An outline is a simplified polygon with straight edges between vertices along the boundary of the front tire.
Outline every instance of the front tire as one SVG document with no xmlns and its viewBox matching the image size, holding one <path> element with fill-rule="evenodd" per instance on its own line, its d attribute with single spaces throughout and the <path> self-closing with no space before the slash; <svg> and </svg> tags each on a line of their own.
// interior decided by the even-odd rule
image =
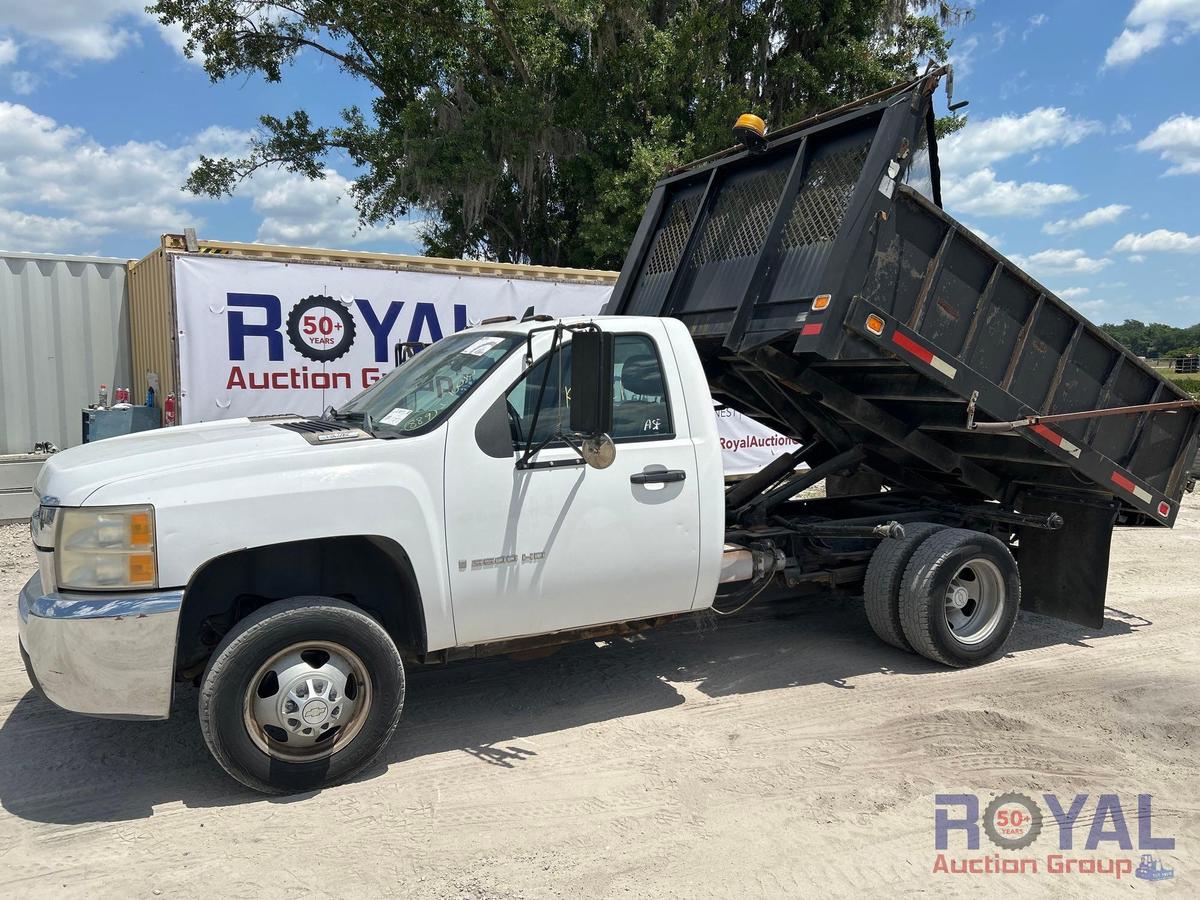
<svg viewBox="0 0 1200 900">
<path fill-rule="evenodd" d="M 1020 580 L 1017 566 L 1008 548 L 993 536 L 965 529 L 944 529 L 922 541 L 906 567 L 900 593 L 900 615 L 904 635 L 916 653 L 953 667 L 966 667 L 985 662 L 1000 653 L 1014 625 L 1020 605 Z"/>
<path fill-rule="evenodd" d="M 300 597 L 268 604 L 236 624 L 213 653 L 201 683 L 199 709 L 200 727 L 211 754 L 229 775 L 246 786 L 263 793 L 284 794 L 317 789 L 346 781 L 376 760 L 396 730 L 403 708 L 406 684 L 401 658 L 392 639 L 377 621 L 355 606 L 329 597 Z"/>
</svg>

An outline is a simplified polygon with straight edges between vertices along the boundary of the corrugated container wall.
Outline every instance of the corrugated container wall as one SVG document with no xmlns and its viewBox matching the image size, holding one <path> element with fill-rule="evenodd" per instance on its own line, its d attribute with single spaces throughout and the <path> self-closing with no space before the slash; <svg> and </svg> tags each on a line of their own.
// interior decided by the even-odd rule
<svg viewBox="0 0 1200 900">
<path fill-rule="evenodd" d="M 30 452 L 35 442 L 50 441 L 62 448 L 78 445 L 82 441 L 81 408 L 95 401 L 100 383 L 110 388 L 132 385 L 129 312 L 126 288 L 126 260 L 17 253 L 0 253 L 0 454 Z"/>
<path fill-rule="evenodd" d="M 134 395 L 140 402 L 145 402 L 151 372 L 158 374 L 158 389 L 160 396 L 155 399 L 158 407 L 169 392 L 178 392 L 177 379 L 178 360 L 174 304 L 172 297 L 171 259 L 166 250 L 159 248 L 129 267 L 129 294 L 132 317 L 131 327 Z"/>
</svg>

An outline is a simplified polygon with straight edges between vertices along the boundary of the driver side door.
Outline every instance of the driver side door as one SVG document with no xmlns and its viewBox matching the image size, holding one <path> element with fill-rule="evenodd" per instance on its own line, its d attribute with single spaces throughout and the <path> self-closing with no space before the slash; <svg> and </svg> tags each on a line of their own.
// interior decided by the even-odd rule
<svg viewBox="0 0 1200 900">
<path fill-rule="evenodd" d="M 480 415 L 451 417 L 446 466 L 447 551 L 457 643 L 466 645 L 691 610 L 695 596 L 699 563 L 700 507 L 695 446 L 690 437 L 678 374 L 662 362 L 673 358 L 660 323 L 648 323 L 654 333 L 616 333 L 613 373 L 615 462 L 605 470 L 586 467 L 571 447 L 555 442 L 539 453 L 531 468 L 518 468 L 518 437 L 539 443 L 569 422 L 570 344 L 551 359 L 543 358 L 513 384 L 499 386 L 490 414 L 504 413 L 512 430 L 511 452 L 482 446 Z"/>
</svg>

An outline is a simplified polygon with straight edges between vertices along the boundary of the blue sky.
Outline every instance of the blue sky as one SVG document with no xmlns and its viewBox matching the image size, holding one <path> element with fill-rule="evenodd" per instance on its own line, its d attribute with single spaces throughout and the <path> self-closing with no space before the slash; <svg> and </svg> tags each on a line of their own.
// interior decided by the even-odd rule
<svg viewBox="0 0 1200 900">
<path fill-rule="evenodd" d="M 1037 3 L 979 0 L 972 20 L 954 31 L 955 100 L 970 99 L 968 126 L 942 147 L 946 208 L 1096 321 L 1117 321 L 1129 317 L 1187 326 L 1200 321 L 1200 110 L 1200 0 L 1065 0 Z M 160 233 L 195 225 L 202 237 L 406 252 L 417 250 L 417 221 L 361 230 L 345 188 L 353 174 L 343 161 L 333 161 L 326 181 L 314 184 L 278 172 L 258 176 L 230 201 L 205 200 L 178 191 L 198 153 L 235 153 L 264 111 L 282 115 L 303 107 L 319 122 L 331 122 L 343 106 L 370 102 L 366 89 L 315 58 L 302 58 L 277 86 L 253 78 L 212 85 L 198 65 L 181 56 L 181 35 L 164 31 L 141 10 L 146 0 L 0 0 L 0 248 L 138 257 L 155 247 Z"/>
</svg>

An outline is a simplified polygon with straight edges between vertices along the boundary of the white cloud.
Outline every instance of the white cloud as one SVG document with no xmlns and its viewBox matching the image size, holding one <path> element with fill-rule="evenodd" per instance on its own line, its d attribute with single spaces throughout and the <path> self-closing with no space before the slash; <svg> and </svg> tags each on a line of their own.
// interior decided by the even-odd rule
<svg viewBox="0 0 1200 900">
<path fill-rule="evenodd" d="M 209 128 L 178 146 L 134 141 L 108 146 L 102 145 L 77 128 L 65 126 L 22 105 L 0 102 L 0 204 L 51 209 L 69 213 L 72 220 L 87 228 L 124 229 L 137 234 L 153 234 L 180 226 L 197 218 L 185 205 L 199 202 L 179 190 L 198 154 L 236 153 L 245 143 L 247 135 L 227 129 Z"/>
<path fill-rule="evenodd" d="M 1056 291 L 1057 295 L 1064 300 L 1073 300 L 1085 296 L 1090 293 L 1090 289 L 1086 287 L 1070 287 Z"/>
<path fill-rule="evenodd" d="M 1036 275 L 1040 273 L 1057 274 L 1094 274 L 1111 264 L 1111 260 L 1104 258 L 1097 259 L 1088 257 L 1082 249 L 1048 249 L 1027 256 L 1015 255 L 1011 257 L 1014 262 Z"/>
<path fill-rule="evenodd" d="M 1126 133 L 1132 130 L 1132 122 L 1128 117 L 1122 114 L 1118 114 L 1115 118 L 1111 126 L 1111 131 L 1117 134 Z"/>
<path fill-rule="evenodd" d="M 1129 233 L 1119 239 L 1113 247 L 1114 251 L 1141 255 L 1146 252 L 1167 252 L 1200 253 L 1200 235 L 1192 236 L 1184 232 L 1172 231 L 1160 228 L 1144 234 Z"/>
<path fill-rule="evenodd" d="M 969 224 L 963 223 L 965 227 L 987 243 L 995 247 L 999 247 L 1002 242 L 1002 238 L 997 235 L 989 233 L 982 229 Z"/>
<path fill-rule="evenodd" d="M 55 45 L 68 60 L 106 61 L 115 58 L 127 47 L 140 40 L 136 27 L 146 23 L 145 0 L 45 0 L 36 3 L 26 0 L 0 0 L 0 21 L 9 29 Z"/>
<path fill-rule="evenodd" d="M 241 154 L 249 137 L 245 132 L 212 126 L 173 146 L 157 141 L 102 145 L 79 128 L 63 125 L 20 104 L 0 101 L 0 207 L 4 208 L 0 246 L 48 250 L 78 250 L 78 242 L 116 233 L 150 236 L 192 225 L 203 226 L 203 210 L 215 202 L 185 193 L 180 188 L 199 155 L 220 156 Z M 314 182 L 276 171 L 260 172 L 238 190 L 263 217 L 257 239 L 346 247 L 382 240 L 406 247 L 415 243 L 420 222 L 403 222 L 392 226 L 359 229 L 347 178 L 330 168 L 324 181 Z"/>
<path fill-rule="evenodd" d="M 18 33 L 27 38 L 54 46 L 60 55 L 47 61 L 55 64 L 95 61 L 104 62 L 117 58 L 125 49 L 140 44 L 145 30 L 154 31 L 169 45 L 181 52 L 185 38 L 180 26 L 162 26 L 145 10 L 148 0 L 42 0 L 38 3 L 27 0 L 0 0 L 0 21 L 5 31 Z M 18 46 L 9 36 L 0 39 L 0 65 L 6 65 L 4 44 L 12 43 L 14 55 Z"/>
<path fill-rule="evenodd" d="M 1080 230 L 1114 222 L 1131 207 L 1120 204 L 1110 204 L 1090 211 L 1075 219 L 1066 218 L 1044 224 L 1042 229 L 1044 233 L 1054 235 Z"/>
<path fill-rule="evenodd" d="M 19 45 L 12 38 L 0 38 L 0 66 L 12 65 L 17 60 L 19 53 Z"/>
<path fill-rule="evenodd" d="M 956 41 L 948 57 L 948 61 L 953 67 L 955 75 L 959 78 L 964 78 L 972 71 L 974 56 L 978 48 L 979 41 L 977 37 L 972 36 L 963 40 L 961 44 Z"/>
<path fill-rule="evenodd" d="M 1200 174 L 1200 117 L 1181 114 L 1164 121 L 1152 132 L 1140 141 L 1137 146 L 1140 151 L 1158 151 L 1161 158 L 1174 164 L 1165 174 L 1169 175 L 1186 174 Z"/>
<path fill-rule="evenodd" d="M 1001 181 L 990 167 L 954 178 L 943 184 L 943 196 L 946 207 L 957 212 L 985 216 L 1037 216 L 1050 206 L 1079 199 L 1081 195 L 1070 185 L 1038 182 Z"/>
<path fill-rule="evenodd" d="M 15 70 L 10 77 L 10 86 L 14 93 L 23 96 L 31 94 L 36 90 L 40 83 L 38 76 L 31 72 L 26 70 Z"/>
<path fill-rule="evenodd" d="M 1105 310 L 1109 305 L 1107 300 L 1103 299 L 1094 299 L 1073 304 L 1076 309 L 1088 316 L 1095 316 Z"/>
<path fill-rule="evenodd" d="M 1022 35 L 1022 40 L 1026 40 L 1032 32 L 1046 23 L 1050 17 L 1043 13 L 1039 13 L 1032 16 L 1028 19 L 1028 24 Z"/>
<path fill-rule="evenodd" d="M 1181 42 L 1200 30 L 1200 0 L 1137 0 L 1125 20 L 1126 27 L 1107 49 L 1104 66 L 1109 67 L 1127 64 L 1165 43 L 1168 38 Z"/>
<path fill-rule="evenodd" d="M 939 142 L 939 159 L 943 170 L 960 172 L 986 166 L 1016 155 L 1022 155 L 1046 148 L 1073 145 L 1090 135 L 1104 131 L 1101 123 L 1072 116 L 1062 107 L 1039 107 L 1023 115 L 1006 115 L 969 122 L 964 128 Z"/>
<path fill-rule="evenodd" d="M 355 206 L 349 193 L 350 181 L 332 169 L 325 169 L 323 181 L 311 181 L 296 175 L 280 171 L 266 172 L 256 176 L 249 188 L 254 210 L 264 216 L 256 238 L 259 242 L 342 248 L 351 247 L 372 241 L 387 240 L 410 245 L 418 242 L 423 220 L 408 220 L 389 225 L 366 228 L 360 227 Z"/>
<path fill-rule="evenodd" d="M 72 250 L 77 252 L 81 241 L 90 241 L 109 233 L 112 229 L 102 225 L 88 225 L 72 219 L 44 216 L 0 208 L 0 247 L 6 250 L 35 252 Z"/>
<path fill-rule="evenodd" d="M 1104 131 L 1102 123 L 1073 116 L 1060 107 L 1040 107 L 1022 115 L 1006 115 L 971 122 L 960 131 L 939 142 L 939 158 L 945 178 L 943 192 L 947 207 L 957 212 L 978 216 L 1035 216 L 1051 206 L 1079 199 L 1081 195 L 1071 185 L 1035 181 L 1023 182 L 1002 180 L 991 166 L 1010 157 L 1036 155 L 1039 150 L 1074 145 L 1089 135 Z"/>
</svg>

